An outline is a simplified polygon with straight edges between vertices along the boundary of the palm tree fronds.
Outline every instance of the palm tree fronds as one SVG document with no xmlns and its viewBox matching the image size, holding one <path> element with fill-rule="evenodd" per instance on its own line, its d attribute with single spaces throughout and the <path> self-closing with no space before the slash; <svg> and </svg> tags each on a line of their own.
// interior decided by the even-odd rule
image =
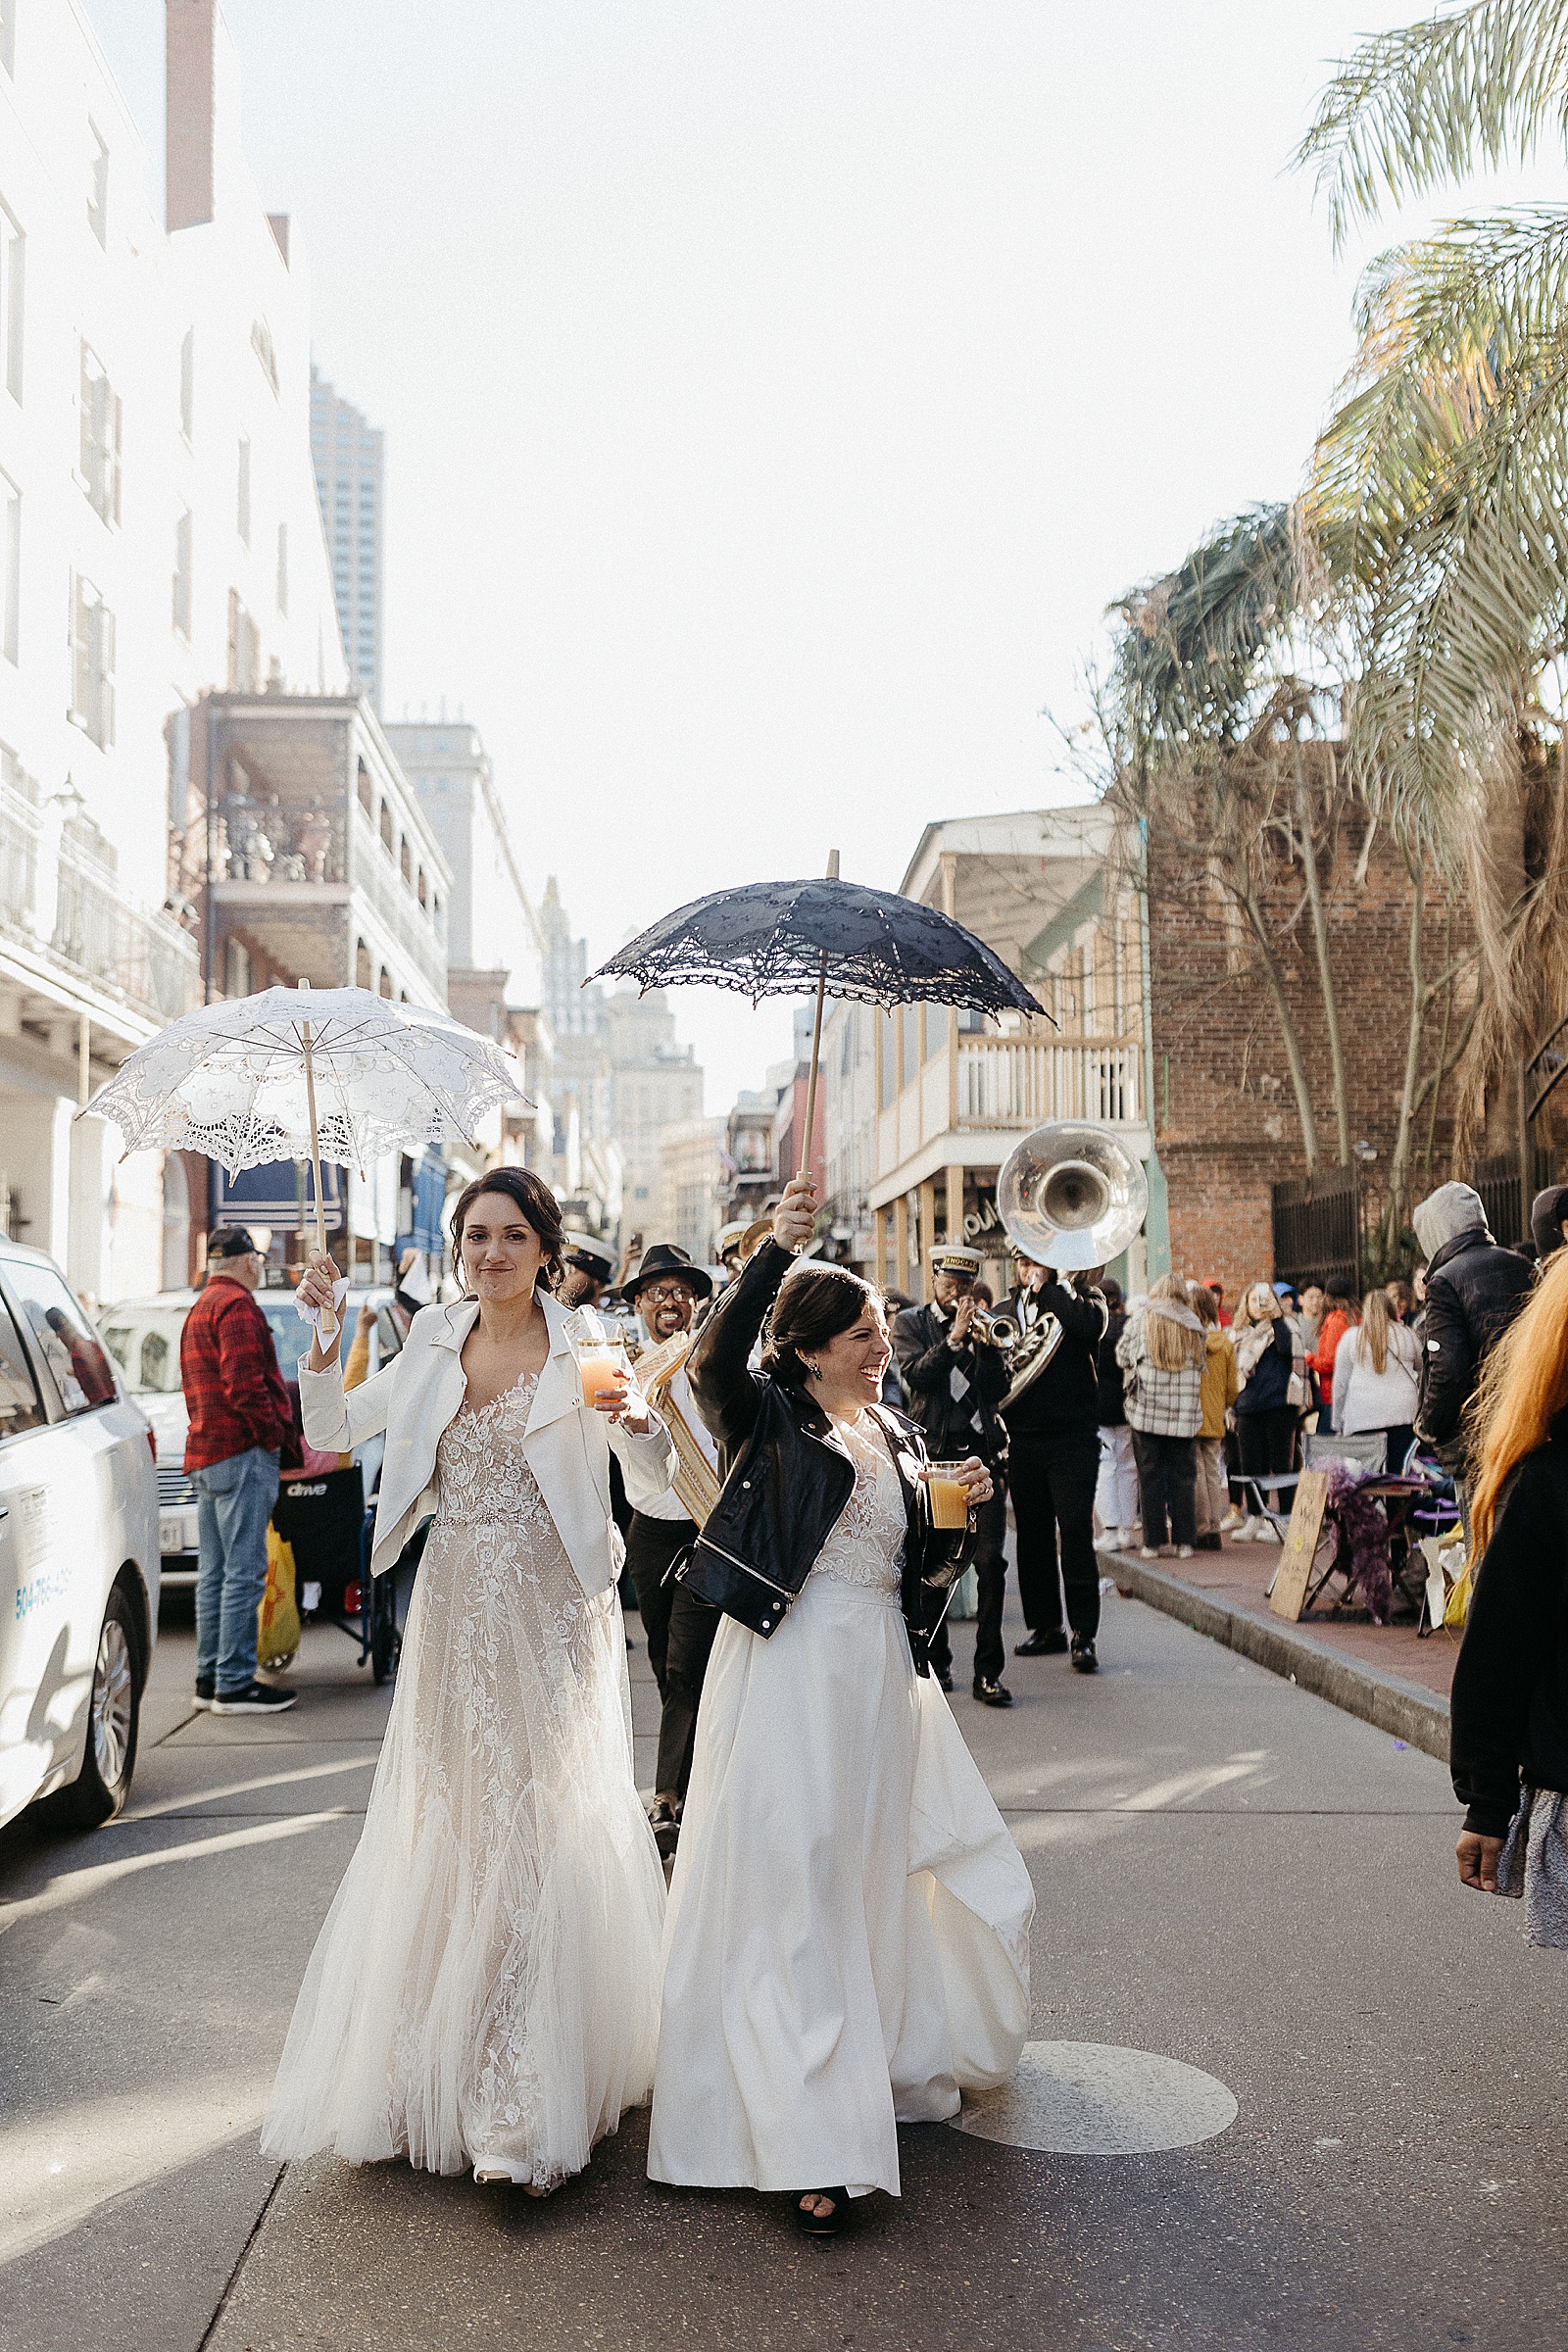
<svg viewBox="0 0 1568 2352">
<path fill-rule="evenodd" d="M 1335 245 L 1342 246 L 1352 224 L 1481 168 L 1494 169 L 1508 151 L 1530 156 L 1544 132 L 1568 137 L 1568 0 L 1473 0 L 1471 5 L 1368 38 L 1338 69 L 1320 98 L 1317 116 L 1296 156 L 1297 164 L 1315 166 L 1318 191 L 1327 201 Z"/>
</svg>

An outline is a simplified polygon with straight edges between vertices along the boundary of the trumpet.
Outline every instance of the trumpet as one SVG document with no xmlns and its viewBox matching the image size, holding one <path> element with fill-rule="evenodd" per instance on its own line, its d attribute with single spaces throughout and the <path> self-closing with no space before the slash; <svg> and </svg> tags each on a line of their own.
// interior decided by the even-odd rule
<svg viewBox="0 0 1568 2352">
<path fill-rule="evenodd" d="M 1004 1314 L 993 1314 L 977 1307 L 973 1313 L 970 1326 L 971 1333 L 984 1344 L 1009 1353 L 1018 1345 L 1021 1335 L 1019 1323 L 1012 1317 Z"/>
</svg>

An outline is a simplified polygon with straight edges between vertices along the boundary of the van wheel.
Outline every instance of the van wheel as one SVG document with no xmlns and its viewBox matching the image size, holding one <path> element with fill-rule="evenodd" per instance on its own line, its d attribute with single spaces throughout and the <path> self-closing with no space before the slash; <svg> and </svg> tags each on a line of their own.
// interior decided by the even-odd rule
<svg viewBox="0 0 1568 2352">
<path fill-rule="evenodd" d="M 140 1708 L 139 1647 L 130 1605 L 118 1586 L 110 1596 L 101 1632 L 92 1687 L 89 1729 L 83 1763 L 78 1778 L 47 1801 L 54 1818 L 65 1826 L 83 1829 L 94 1828 L 118 1815 L 126 1801 L 135 1763 Z"/>
</svg>

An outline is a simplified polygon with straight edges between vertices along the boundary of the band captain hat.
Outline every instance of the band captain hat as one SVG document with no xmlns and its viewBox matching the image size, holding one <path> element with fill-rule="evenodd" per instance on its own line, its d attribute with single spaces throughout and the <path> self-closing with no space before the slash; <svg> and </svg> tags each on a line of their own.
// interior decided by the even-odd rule
<svg viewBox="0 0 1568 2352">
<path fill-rule="evenodd" d="M 980 1251 L 966 1246 L 945 1243 L 932 1244 L 928 1254 L 933 1274 L 945 1271 L 977 1280 L 982 1268 L 983 1260 Z"/>
</svg>

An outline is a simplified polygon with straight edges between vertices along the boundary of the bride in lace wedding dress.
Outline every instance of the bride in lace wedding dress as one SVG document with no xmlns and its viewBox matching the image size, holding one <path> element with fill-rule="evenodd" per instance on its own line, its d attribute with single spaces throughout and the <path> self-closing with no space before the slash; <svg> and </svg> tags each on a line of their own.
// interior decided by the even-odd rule
<svg viewBox="0 0 1568 2352">
<path fill-rule="evenodd" d="M 707 1324 L 690 1361 L 698 1403 L 726 1455 L 727 1483 L 696 1551 L 715 1564 L 708 1597 L 726 1612 L 710 1656 L 671 1891 L 649 2173 L 666 2183 L 795 2191 L 800 2227 L 816 2234 L 842 2228 L 850 2201 L 876 2189 L 900 2193 L 897 2124 L 954 2117 L 963 2091 L 994 2086 L 1014 2069 L 1028 2027 L 1031 1880 L 925 1660 L 926 1575 L 942 1545 L 918 1497 L 925 1454 L 917 1430 L 879 1403 L 889 1348 L 878 1297 L 845 1269 L 796 1264 L 788 1250 L 812 1233 L 809 1180 L 788 1187 L 773 1229 Z M 990 1476 L 976 1459 L 960 1475 L 976 1502 L 990 1496 Z M 762 1376 L 747 1368 L 751 1348 L 771 1309 Z"/>
<path fill-rule="evenodd" d="M 265 2151 L 287 2157 L 326 2147 L 356 2163 L 406 2155 L 414 2166 L 518 2182 L 540 2194 L 586 2165 L 593 2144 L 648 2094 L 653 2075 L 663 1886 L 657 1850 L 633 1782 L 626 1656 L 609 1529 L 608 1449 L 615 1446 L 633 1494 L 667 1485 L 669 1441 L 639 1397 L 622 1398 L 623 1427 L 582 1405 L 565 1313 L 532 1284 L 539 1257 L 554 1246 L 549 1215 L 512 1169 L 456 1220 L 478 1306 L 422 1309 L 390 1371 L 345 1397 L 332 1368 L 301 1374 L 307 1428 L 337 1412 L 329 1442 L 384 1424 L 389 1432 L 375 1551 L 402 1540 L 402 1523 L 380 1530 L 420 1474 L 419 1438 L 432 1446 L 436 1511 L 411 1608 L 391 1716 L 361 1840 L 307 1968 L 263 2133 Z"/>
</svg>

